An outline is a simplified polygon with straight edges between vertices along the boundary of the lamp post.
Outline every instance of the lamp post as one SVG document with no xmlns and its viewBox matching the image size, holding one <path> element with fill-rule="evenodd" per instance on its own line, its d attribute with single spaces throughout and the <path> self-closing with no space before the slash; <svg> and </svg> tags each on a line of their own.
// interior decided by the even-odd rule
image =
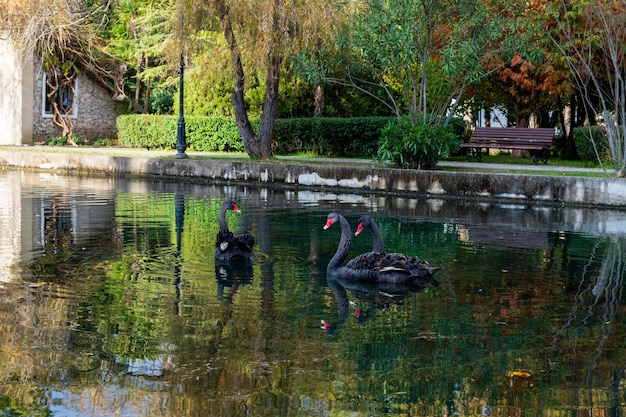
<svg viewBox="0 0 626 417">
<path fill-rule="evenodd" d="M 180 63 L 180 67 L 179 71 L 180 75 L 179 100 L 179 114 L 177 135 L 176 148 L 178 151 L 174 158 L 183 159 L 188 157 L 185 153 L 187 147 L 186 140 L 186 134 L 184 114 L 184 102 L 183 104 L 184 96 L 184 59 L 181 52 Z"/>
</svg>

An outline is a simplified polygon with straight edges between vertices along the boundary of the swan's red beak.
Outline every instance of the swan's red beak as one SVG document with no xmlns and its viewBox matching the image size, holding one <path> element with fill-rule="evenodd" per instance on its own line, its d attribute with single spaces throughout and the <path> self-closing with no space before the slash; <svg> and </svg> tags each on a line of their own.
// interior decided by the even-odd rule
<svg viewBox="0 0 626 417">
<path fill-rule="evenodd" d="M 331 225 L 332 227 L 333 222 L 333 218 L 329 218 L 326 223 L 324 227 L 323 226 L 323 230 L 327 230 Z"/>
<path fill-rule="evenodd" d="M 361 224 L 363 223 L 359 223 L 356 230 L 355 235 L 356 236 L 358 236 L 364 229 L 363 225 Z"/>
<path fill-rule="evenodd" d="M 235 205 L 237 204 L 233 204 L 233 210 L 238 213 L 241 213 L 240 209 Z"/>
</svg>

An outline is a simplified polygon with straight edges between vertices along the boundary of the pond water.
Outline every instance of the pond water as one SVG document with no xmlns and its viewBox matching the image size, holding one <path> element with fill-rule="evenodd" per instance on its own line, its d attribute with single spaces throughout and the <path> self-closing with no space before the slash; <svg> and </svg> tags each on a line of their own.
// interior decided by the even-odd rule
<svg viewBox="0 0 626 417">
<path fill-rule="evenodd" d="M 478 416 L 625 416 L 626 322 L 623 283 L 626 255 L 626 212 L 456 200 L 417 199 L 223 184 L 196 184 L 149 180 L 77 177 L 1 170 L 0 176 L 0 322 L 0 415 L 11 416 Z M 354 229 L 359 215 L 370 214 L 379 224 L 387 250 L 417 255 L 441 269 L 434 275 L 437 284 L 421 290 L 351 285 L 327 278 L 326 266 L 338 246 L 340 228 L 322 229 L 329 211 L 342 212 Z M 242 212 L 226 214 L 231 231 L 247 230 L 256 237 L 255 260 L 251 267 L 230 269 L 215 264 L 213 254 L 220 204 L 227 198 L 234 198 Z M 353 240 L 350 257 L 369 250 L 372 236 L 366 232 Z"/>
</svg>

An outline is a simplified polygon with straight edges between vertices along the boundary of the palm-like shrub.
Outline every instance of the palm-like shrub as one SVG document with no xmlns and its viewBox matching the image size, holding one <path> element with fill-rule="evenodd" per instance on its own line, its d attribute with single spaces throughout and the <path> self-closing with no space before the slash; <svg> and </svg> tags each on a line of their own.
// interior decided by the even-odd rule
<svg viewBox="0 0 626 417">
<path fill-rule="evenodd" d="M 446 158 L 459 149 L 461 138 L 448 126 L 439 123 L 435 123 L 435 119 L 414 121 L 407 116 L 389 123 L 381 130 L 377 159 L 385 163 L 391 163 L 397 168 L 420 169 L 434 169 L 438 161 Z"/>
</svg>

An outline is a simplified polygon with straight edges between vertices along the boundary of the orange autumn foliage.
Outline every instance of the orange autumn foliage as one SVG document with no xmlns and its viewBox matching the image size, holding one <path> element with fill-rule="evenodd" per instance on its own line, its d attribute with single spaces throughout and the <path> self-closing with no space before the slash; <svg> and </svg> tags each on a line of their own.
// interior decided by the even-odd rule
<svg viewBox="0 0 626 417">
<path fill-rule="evenodd" d="M 508 63 L 501 62 L 497 67 L 498 83 L 510 96 L 516 108 L 518 127 L 528 127 L 528 120 L 531 114 L 544 99 L 546 95 L 561 94 L 568 88 L 567 78 L 562 71 L 558 71 L 550 64 L 541 65 L 532 63 L 516 53 Z"/>
</svg>

